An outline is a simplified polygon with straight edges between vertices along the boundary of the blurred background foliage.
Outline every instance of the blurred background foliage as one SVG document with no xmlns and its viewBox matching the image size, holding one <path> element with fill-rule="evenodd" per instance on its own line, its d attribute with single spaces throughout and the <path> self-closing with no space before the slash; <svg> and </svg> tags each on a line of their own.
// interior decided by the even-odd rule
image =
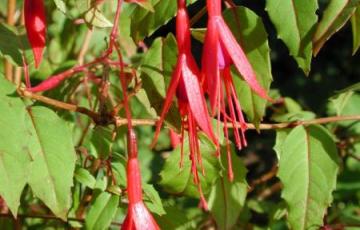
<svg viewBox="0 0 360 230">
<path fill-rule="evenodd" d="M 273 130 L 258 132 L 251 130 L 247 131 L 248 147 L 240 151 L 234 150 L 234 171 L 239 175 L 233 184 L 227 184 L 227 189 L 236 193 L 238 199 L 227 201 L 232 207 L 227 207 L 219 198 L 222 194 L 218 187 L 219 180 L 226 184 L 226 177 L 214 173 L 225 173 L 226 166 L 211 162 L 207 179 L 203 178 L 203 186 L 210 201 L 210 212 L 203 212 L 198 206 L 198 199 L 189 175 L 178 169 L 179 149 L 172 150 L 167 129 L 163 129 L 157 146 L 154 150 L 148 149 L 154 134 L 153 127 L 139 125 L 136 129 L 138 136 L 141 167 L 146 203 L 163 229 L 287 229 L 286 216 L 286 204 L 281 197 L 281 185 L 275 176 L 277 171 L 277 155 L 273 148 L 280 134 Z M 271 94 L 276 98 L 284 98 L 284 103 L 268 105 L 262 122 L 266 123 L 313 119 L 319 117 L 360 114 L 360 98 L 359 89 L 360 63 L 359 52 L 352 55 L 353 47 L 352 27 L 349 22 L 328 41 L 312 61 L 310 74 L 306 76 L 291 56 L 284 42 L 277 38 L 277 32 L 265 9 L 265 0 L 236 0 L 235 4 L 246 7 L 260 16 L 268 34 L 272 75 Z M 116 141 L 112 141 L 113 127 L 94 126 L 87 117 L 53 108 L 72 128 L 74 141 L 78 155 L 75 173 L 75 185 L 72 190 L 73 203 L 66 222 L 48 217 L 49 211 L 32 193 L 29 187 L 24 189 L 18 220 L 14 220 L 2 212 L 0 223 L 3 229 L 11 229 L 21 225 L 23 229 L 53 229 L 76 228 L 101 229 L 107 226 L 116 230 L 126 214 L 126 202 L 122 195 L 126 185 L 125 168 L 125 128 L 119 128 Z M 176 49 L 173 37 L 168 33 L 174 33 L 175 21 L 169 17 L 174 15 L 176 7 L 175 1 L 168 2 L 174 6 L 160 27 L 143 26 L 141 19 L 131 24 L 133 19 L 141 16 L 145 9 L 132 4 L 124 4 L 120 22 L 120 42 L 125 61 L 130 67 L 125 70 L 130 73 L 132 67 L 138 70 L 138 76 L 142 81 L 142 88 L 138 90 L 133 79 L 128 90 L 136 90 L 136 95 L 131 98 L 133 117 L 138 119 L 155 118 L 162 101 L 150 93 L 154 86 L 163 98 L 176 57 Z M 50 76 L 74 66 L 77 62 L 87 34 L 92 33 L 88 48 L 83 60 L 86 64 L 106 49 L 116 1 L 108 1 L 99 8 L 105 17 L 93 22 L 86 15 L 89 8 L 87 0 L 46 1 L 48 32 L 48 40 L 44 59 L 39 69 L 30 66 L 32 84 L 35 85 Z M 325 223 L 337 230 L 346 225 L 348 230 L 360 227 L 360 163 L 360 124 L 355 122 L 339 122 L 325 125 L 334 134 L 341 159 L 340 168 L 336 189 L 333 195 L 334 200 L 324 219 Z M 48 97 L 96 109 L 98 91 L 97 87 L 89 87 L 90 94 L 95 96 L 88 98 L 88 91 L 78 85 L 84 80 L 80 74 L 69 79 L 57 89 L 44 93 Z M 118 70 L 105 71 L 102 67 L 96 67 L 94 71 L 111 82 L 111 97 L 106 105 L 109 109 L 121 96 L 120 84 L 117 78 Z M 162 83 L 152 85 L 156 71 L 147 68 L 144 64 L 156 62 L 162 62 Z M 205 6 L 205 1 L 199 0 L 189 6 L 189 13 L 192 18 Z M 193 39 L 193 54 L 200 64 L 202 44 L 198 39 Z M 0 1 L 0 23 L 6 22 L 7 1 Z M 175 127 L 179 126 L 175 107 L 167 122 Z M 204 155 L 211 153 L 212 146 L 205 137 L 202 141 Z M 194 24 L 193 28 L 205 28 L 207 19 L 206 14 Z M 117 184 L 110 186 L 107 163 L 111 166 Z M 320 16 L 329 1 L 320 0 L 318 12 Z M 54 3 L 66 2 L 66 9 L 62 13 Z M 16 16 L 20 18 L 22 1 L 17 1 Z M 159 52 L 166 56 L 166 60 L 156 59 Z M 103 210 L 105 214 L 101 215 L 93 209 Z M 32 218 L 38 214 L 48 218 Z M 120 208 L 110 204 L 118 203 L 120 198 Z M 132 38 L 145 42 L 137 44 Z M 228 216 L 224 217 L 222 212 L 228 210 Z M 0 33 L 0 44 L 5 42 Z M 0 72 L 4 72 L 4 67 L 0 64 Z M 354 85 L 350 90 L 340 91 Z M 83 131 L 89 127 L 85 137 Z M 18 21 L 17 28 L 22 28 Z"/>
</svg>

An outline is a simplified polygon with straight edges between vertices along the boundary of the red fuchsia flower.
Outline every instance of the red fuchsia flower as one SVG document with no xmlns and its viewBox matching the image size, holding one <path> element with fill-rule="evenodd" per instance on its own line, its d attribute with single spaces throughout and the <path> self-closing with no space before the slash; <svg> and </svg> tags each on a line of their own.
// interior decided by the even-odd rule
<svg viewBox="0 0 360 230">
<path fill-rule="evenodd" d="M 213 115 L 217 114 L 218 120 L 223 116 L 224 126 L 224 134 L 228 142 L 228 131 L 227 122 L 230 121 L 234 129 L 234 133 L 236 146 L 240 149 L 247 145 L 244 133 L 247 128 L 246 124 L 236 92 L 232 78 L 230 68 L 233 63 L 238 71 L 249 85 L 253 91 L 263 98 L 271 100 L 264 89 L 260 85 L 257 80 L 255 73 L 244 52 L 225 22 L 221 13 L 221 0 L 207 0 L 208 20 L 207 32 L 205 38 L 202 62 L 202 81 L 204 81 L 204 88 L 209 96 L 211 109 Z M 234 179 L 231 164 L 229 141 L 227 147 L 229 169 L 228 174 L 230 180 Z"/>
<path fill-rule="evenodd" d="M 203 207 L 207 209 L 206 201 L 202 192 L 197 169 L 198 165 L 201 167 L 203 175 L 205 173 L 202 163 L 198 140 L 198 131 L 202 131 L 217 144 L 217 140 L 213 132 L 202 88 L 199 82 L 200 72 L 194 59 L 191 52 L 191 43 L 189 19 L 186 9 L 186 0 L 178 0 L 178 9 L 176 19 L 176 36 L 179 54 L 177 62 L 170 84 L 159 121 L 157 124 L 154 140 L 152 146 L 156 143 L 164 118 L 170 107 L 174 96 L 176 94 L 178 101 L 178 105 L 181 117 L 182 117 L 181 136 L 181 140 L 183 142 L 184 130 L 187 130 L 188 134 L 191 165 L 191 171 L 194 178 L 194 182 L 197 186 L 200 194 L 200 199 Z M 183 150 L 181 150 L 181 154 L 180 167 L 182 167 L 183 157 Z"/>
<path fill-rule="evenodd" d="M 148 210 L 143 201 L 142 194 L 141 178 L 139 164 L 138 159 L 138 155 L 137 142 L 135 133 L 132 129 L 128 129 L 128 151 L 127 174 L 127 191 L 129 204 L 128 207 L 128 212 L 126 217 L 122 225 L 121 230 L 156 230 L 160 229 L 150 212 Z"/>
<path fill-rule="evenodd" d="M 45 9 L 43 0 L 24 0 L 24 7 L 25 25 L 28 39 L 33 51 L 35 63 L 35 66 L 37 69 L 41 62 L 43 53 L 43 49 L 45 48 L 46 42 L 46 22 Z"/>
</svg>

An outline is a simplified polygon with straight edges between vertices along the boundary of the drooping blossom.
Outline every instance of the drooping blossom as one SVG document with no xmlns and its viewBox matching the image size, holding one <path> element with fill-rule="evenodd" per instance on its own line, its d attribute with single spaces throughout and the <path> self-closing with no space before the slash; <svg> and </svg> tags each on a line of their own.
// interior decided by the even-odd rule
<svg viewBox="0 0 360 230">
<path fill-rule="evenodd" d="M 176 36 L 179 54 L 176 66 L 169 86 L 161 115 L 156 127 L 155 138 L 154 136 L 153 146 L 156 142 L 164 119 L 171 105 L 174 96 L 176 95 L 180 114 L 182 119 L 181 132 L 181 141 L 183 141 L 184 131 L 188 131 L 189 149 L 189 157 L 191 161 L 191 171 L 194 179 L 194 183 L 197 185 L 202 205 L 206 210 L 207 207 L 206 201 L 202 192 L 198 172 L 198 165 L 201 169 L 203 174 L 205 174 L 202 162 L 198 139 L 198 132 L 201 130 L 217 144 L 217 140 L 213 132 L 202 88 L 199 82 L 200 76 L 200 72 L 194 59 L 191 52 L 191 43 L 189 19 L 186 8 L 186 0 L 178 0 L 178 9 L 176 19 Z M 182 166 L 183 160 L 183 150 L 181 150 L 180 168 Z"/>
<path fill-rule="evenodd" d="M 222 16 L 221 7 L 221 0 L 207 0 L 208 20 L 207 30 L 205 38 L 202 62 L 202 81 L 204 81 L 204 88 L 209 96 L 211 109 L 213 115 L 217 115 L 218 120 L 222 117 L 224 124 L 224 134 L 227 140 L 228 168 L 228 176 L 231 181 L 233 179 L 233 175 L 231 162 L 227 123 L 230 122 L 233 127 L 236 146 L 240 149 L 247 145 L 245 137 L 245 132 L 247 128 L 246 124 L 237 95 L 232 78 L 230 67 L 234 64 L 237 70 L 248 84 L 253 91 L 263 98 L 271 100 L 265 91 L 257 81 L 255 73 L 244 52 L 225 22 Z"/>
<path fill-rule="evenodd" d="M 128 129 L 128 151 L 127 174 L 127 191 L 129 204 L 128 205 L 128 212 L 126 217 L 122 225 L 121 230 L 142 230 L 144 229 L 149 230 L 156 230 L 160 229 L 150 212 L 148 210 L 143 201 L 142 193 L 141 178 L 139 164 L 138 159 L 138 155 L 137 142 L 135 133 L 132 129 Z"/>
<path fill-rule="evenodd" d="M 42 59 L 43 51 L 45 47 L 46 43 L 46 22 L 45 9 L 43 0 L 24 0 L 24 7 L 25 27 L 27 32 L 27 36 L 32 49 L 34 55 L 35 65 L 37 69 L 40 64 Z"/>
</svg>

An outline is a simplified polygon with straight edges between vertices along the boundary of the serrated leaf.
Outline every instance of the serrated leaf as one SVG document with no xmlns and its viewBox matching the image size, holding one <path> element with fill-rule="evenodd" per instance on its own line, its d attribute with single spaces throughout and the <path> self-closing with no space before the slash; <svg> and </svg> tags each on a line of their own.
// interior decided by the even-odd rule
<svg viewBox="0 0 360 230">
<path fill-rule="evenodd" d="M 44 107 L 37 106 L 28 110 L 32 123 L 33 134 L 31 137 L 31 144 L 30 149 L 32 157 L 31 171 L 29 172 L 29 184 L 35 196 L 41 199 L 53 212 L 57 216 L 65 220 L 69 209 L 71 206 L 71 188 L 73 184 L 73 175 L 75 168 L 76 154 L 74 150 L 74 145 L 72 141 L 72 135 L 70 130 L 65 121 L 61 120 L 53 111 Z"/>
<path fill-rule="evenodd" d="M 164 102 L 167 87 L 170 81 L 172 72 L 177 60 L 177 47 L 175 39 L 172 35 L 170 35 L 164 39 L 160 38 L 156 39 L 153 43 L 144 57 L 142 61 L 140 69 L 141 73 L 142 84 L 145 91 L 152 107 L 158 113 L 156 114 L 161 114 L 162 109 Z M 180 127 L 180 116 L 175 106 L 176 103 L 173 103 L 165 119 L 167 123 L 174 127 Z M 149 107 L 148 111 L 152 110 Z"/>
<path fill-rule="evenodd" d="M 324 12 L 323 16 L 321 20 L 318 24 L 314 36 L 313 41 L 313 45 L 314 55 L 316 56 L 317 54 L 328 39 L 335 33 L 342 28 L 349 19 L 354 12 L 356 8 L 360 3 L 360 0 L 331 0 Z"/>
<path fill-rule="evenodd" d="M 209 208 L 211 213 L 214 217 L 216 221 L 217 227 L 220 229 L 232 229 L 236 223 L 240 215 L 240 213 L 244 205 L 247 192 L 247 185 L 246 178 L 247 170 L 243 163 L 232 148 L 231 154 L 232 162 L 234 166 L 234 179 L 231 183 L 228 179 L 227 174 L 228 173 L 224 172 L 222 177 L 220 177 L 214 186 L 213 186 L 208 199 Z M 227 165 L 226 149 L 224 146 L 221 153 L 221 160 L 223 164 Z M 226 167 L 226 171 L 229 169 Z"/>
<path fill-rule="evenodd" d="M 101 12 L 101 11 L 96 8 L 96 7 L 92 7 L 94 8 L 91 8 L 85 13 L 84 18 L 85 22 L 90 25 L 93 26 L 102 28 L 106 28 L 113 27 L 113 23 L 108 20 Z"/>
<path fill-rule="evenodd" d="M 276 28 L 278 36 L 287 46 L 291 54 L 295 59 L 300 68 L 307 74 L 309 73 L 311 65 L 312 51 L 312 37 L 317 20 L 316 10 L 319 8 L 316 0 L 310 0 L 306 1 L 302 0 L 268 0 L 266 3 L 266 8 L 272 22 Z"/>
<path fill-rule="evenodd" d="M 20 198 L 22 191 L 28 180 L 28 173 L 30 168 L 31 156 L 29 147 L 30 137 L 32 133 L 31 127 L 28 127 L 31 122 L 27 114 L 26 108 L 21 99 L 15 96 L 15 87 L 2 76 L 0 76 L 0 159 L 0 194 L 4 199 L 13 215 L 16 216 L 20 202 Z"/>
<path fill-rule="evenodd" d="M 9 60 L 13 64 L 19 66 L 23 66 L 23 56 L 24 54 L 29 65 L 33 60 L 32 51 L 27 39 L 25 30 L 23 28 L 17 29 L 16 27 L 7 25 L 3 23 L 0 23 L 0 32 L 1 36 L 0 43 L 0 54 Z"/>
<path fill-rule="evenodd" d="M 244 50 L 256 74 L 258 80 L 263 89 L 269 90 L 272 79 L 270 59 L 270 50 L 267 39 L 267 33 L 260 17 L 258 17 L 255 13 L 248 9 L 243 7 L 236 7 L 236 8 L 225 10 L 223 15 L 229 27 Z M 239 77 L 236 77 L 237 73 L 233 72 L 234 77 L 233 78 L 241 106 L 247 116 L 248 120 L 257 125 L 259 124 L 265 113 L 266 100 L 259 97 L 256 93 L 252 91 L 247 83 Z"/>
<path fill-rule="evenodd" d="M 169 157 L 166 161 L 164 167 L 160 174 L 162 180 L 158 183 L 168 192 L 174 194 L 181 194 L 193 197 L 198 197 L 199 195 L 197 188 L 193 181 L 193 177 L 191 173 L 191 162 L 189 158 L 189 152 L 188 141 L 186 137 L 183 145 L 184 151 L 183 167 L 181 169 L 179 166 L 181 155 L 180 151 L 181 147 L 180 146 L 170 153 Z M 220 165 L 218 159 L 215 155 L 216 149 L 213 143 L 204 135 L 204 134 L 200 134 L 199 139 L 200 151 L 202 155 L 202 161 L 205 172 L 205 176 L 202 174 L 200 166 L 198 167 L 199 177 L 201 184 L 204 195 L 209 192 L 212 185 L 218 179 L 220 170 L 221 170 Z"/>
<path fill-rule="evenodd" d="M 93 230 L 91 229 L 97 230 L 108 229 L 115 214 L 118 206 L 119 200 L 120 197 L 106 192 L 103 192 L 97 196 L 94 201 L 90 207 L 90 209 L 86 216 L 85 221 L 85 225 L 86 229 Z"/>
<path fill-rule="evenodd" d="M 0 191 L 15 216 L 18 206 L 22 188 L 24 187 L 25 183 L 29 183 L 34 195 L 39 198 L 60 218 L 66 219 L 67 212 L 70 207 L 71 185 L 72 187 L 73 174 L 75 166 L 76 154 L 73 146 L 71 133 L 65 122 L 58 117 L 54 112 L 44 107 L 32 107 L 27 109 L 25 105 L 16 95 L 15 86 L 12 85 L 3 78 L 0 78 L 1 95 L 0 110 L 2 114 L 0 120 L 0 135 L 2 138 L 0 145 L 0 150 L 2 157 L 0 173 L 2 173 Z"/>
<path fill-rule="evenodd" d="M 360 46 L 360 7 L 357 7 L 355 11 L 351 17 L 352 32 L 353 38 L 353 53 L 351 54 L 355 55 Z"/>
<path fill-rule="evenodd" d="M 283 184 L 282 196 L 288 204 L 288 221 L 292 229 L 297 230 L 304 229 L 319 229 L 323 224 L 323 219 L 326 210 L 332 201 L 332 193 L 335 188 L 339 161 L 335 142 L 326 129 L 320 126 L 312 126 L 308 127 L 298 126 L 289 133 L 284 142 L 281 148 L 281 157 L 279 161 L 279 167 L 278 176 Z"/>
</svg>

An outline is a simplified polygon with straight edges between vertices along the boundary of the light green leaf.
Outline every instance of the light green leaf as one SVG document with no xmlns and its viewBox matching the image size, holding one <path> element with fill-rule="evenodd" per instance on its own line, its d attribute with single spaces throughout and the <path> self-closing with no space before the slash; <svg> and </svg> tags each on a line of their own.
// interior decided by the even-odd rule
<svg viewBox="0 0 360 230">
<path fill-rule="evenodd" d="M 275 150 L 278 160 L 280 160 L 281 156 L 282 146 L 286 138 L 291 131 L 291 129 L 278 129 L 280 130 L 276 130 L 276 137 L 275 144 L 273 148 Z"/>
<path fill-rule="evenodd" d="M 61 120 L 53 111 L 44 107 L 33 107 L 28 110 L 32 123 L 33 134 L 30 140 L 30 149 L 32 157 L 31 171 L 29 172 L 29 184 L 35 196 L 41 199 L 53 212 L 57 216 L 65 220 L 68 210 L 71 206 L 71 188 L 73 184 L 73 176 L 75 168 L 76 154 L 74 150 L 74 145 L 72 141 L 72 135 L 70 130 L 65 121 Z"/>
<path fill-rule="evenodd" d="M 106 192 L 103 192 L 97 196 L 94 201 L 90 207 L 90 209 L 86 216 L 85 223 L 86 229 L 93 230 L 97 230 L 108 229 L 115 214 L 118 206 L 119 200 L 120 197 Z"/>
<path fill-rule="evenodd" d="M 24 104 L 21 99 L 15 96 L 16 94 L 15 86 L 9 82 L 2 76 L 0 76 L 0 157 L 0 194 L 5 200 L 13 215 L 16 216 L 20 201 L 20 197 L 23 189 L 27 182 L 31 159 L 31 155 L 29 147 L 30 137 L 33 133 L 31 127 L 28 126 L 31 122 Z"/>
<path fill-rule="evenodd" d="M 103 28 L 111 27 L 113 26 L 112 22 L 109 21 L 96 7 L 92 7 L 85 13 L 84 18 L 85 22 L 90 25 L 93 26 Z"/>
<path fill-rule="evenodd" d="M 260 84 L 265 90 L 269 90 L 272 79 L 270 59 L 270 50 L 267 39 L 267 34 L 261 19 L 255 13 L 248 9 L 243 7 L 237 7 L 235 8 L 224 11 L 224 17 L 227 23 L 244 50 L 251 64 L 254 69 Z M 239 77 L 234 76 L 233 79 L 241 106 L 247 116 L 248 120 L 258 126 L 265 113 L 266 101 L 251 90 L 247 83 Z M 237 72 L 233 72 L 233 75 L 237 75 Z"/>
<path fill-rule="evenodd" d="M 355 55 L 360 46 L 360 7 L 357 7 L 355 11 L 351 17 L 352 32 L 353 36 L 353 55 Z"/>
<path fill-rule="evenodd" d="M 33 60 L 31 49 L 27 39 L 26 33 L 24 28 L 17 29 L 16 27 L 7 25 L 3 23 L 0 23 L 0 32 L 1 36 L 0 43 L 0 55 L 5 57 L 13 64 L 19 66 L 23 66 L 23 56 L 24 54 L 29 65 Z"/>
<path fill-rule="evenodd" d="M 175 66 L 177 59 L 177 47 L 175 39 L 172 35 L 169 35 L 166 39 L 159 38 L 155 40 L 142 61 L 140 69 L 141 73 L 142 84 L 145 91 L 152 107 L 156 111 L 158 115 L 161 114 L 168 84 L 169 84 L 173 70 Z M 166 117 L 166 121 L 172 126 L 176 127 L 180 127 L 180 116 L 175 106 L 176 104 L 174 102 Z M 150 111 L 151 107 L 147 110 Z"/>
<path fill-rule="evenodd" d="M 183 161 L 183 166 L 181 169 L 179 165 L 181 156 L 180 147 L 171 152 L 169 157 L 166 161 L 163 169 L 160 174 L 161 178 L 160 184 L 167 192 L 175 194 L 180 194 L 187 195 L 193 197 L 199 197 L 199 193 L 196 186 L 193 181 L 193 177 L 191 173 L 191 162 L 189 158 L 189 154 L 188 139 L 186 138 L 183 145 L 184 150 L 183 151 L 184 156 Z M 202 173 L 200 166 L 198 167 L 199 179 L 201 183 L 202 189 L 204 194 L 207 194 L 210 190 L 212 185 L 213 185 L 220 175 L 220 170 L 221 170 L 218 158 L 215 155 L 216 149 L 213 143 L 204 135 L 200 133 L 199 139 L 200 151 L 202 155 L 202 162 L 205 172 L 205 177 Z"/>
<path fill-rule="evenodd" d="M 94 128 L 91 137 L 91 142 L 94 147 L 96 151 L 97 156 L 102 159 L 107 159 L 110 153 L 111 153 L 113 142 L 112 138 L 113 128 L 99 126 Z"/>
<path fill-rule="evenodd" d="M 349 19 L 354 12 L 356 8 L 360 3 L 360 0 L 331 0 L 324 12 L 324 14 L 321 20 L 318 24 L 316 30 L 313 40 L 313 45 L 314 55 L 316 56 L 326 41 L 335 33 L 342 28 Z"/>
<path fill-rule="evenodd" d="M 75 172 L 75 179 L 81 183 L 82 184 L 92 189 L 93 189 L 96 183 L 96 179 L 94 177 L 87 169 L 81 168 L 77 168 Z"/>
<path fill-rule="evenodd" d="M 65 2 L 62 0 L 54 0 L 54 2 L 56 6 L 62 13 L 66 14 L 67 12 L 67 10 Z"/>
<path fill-rule="evenodd" d="M 282 196 L 288 204 L 288 220 L 292 230 L 300 230 L 319 229 L 323 224 L 323 219 L 326 210 L 332 201 L 332 193 L 335 188 L 339 161 L 336 146 L 332 137 L 325 128 L 318 126 L 314 126 L 306 127 L 298 126 L 289 133 L 284 142 L 281 149 L 281 157 L 279 161 L 279 167 L 278 176 L 283 184 Z"/>
<path fill-rule="evenodd" d="M 34 195 L 39 198 L 60 218 L 65 219 L 70 205 L 71 189 L 76 157 L 71 133 L 66 123 L 62 120 L 52 111 L 44 107 L 36 107 L 26 108 L 25 104 L 17 97 L 15 87 L 1 77 L 0 80 L 1 114 L 0 123 L 0 135 L 2 139 L 0 146 L 1 159 L 0 162 L 0 178 L 1 182 L 0 193 L 3 196 L 14 215 L 16 214 L 20 196 L 25 183 L 29 183 Z"/>
<path fill-rule="evenodd" d="M 213 186 L 208 199 L 209 208 L 211 213 L 214 217 L 216 221 L 218 229 L 232 229 L 236 223 L 240 215 L 240 213 L 244 205 L 247 192 L 247 187 L 246 176 L 247 170 L 243 163 L 240 159 L 236 154 L 232 147 L 231 150 L 232 165 L 235 166 L 233 170 L 234 172 L 234 179 L 231 183 L 228 179 L 227 175 L 228 167 L 226 169 L 222 177 L 219 178 L 215 186 Z M 227 158 L 226 147 L 223 147 L 221 154 L 221 162 L 227 166 Z"/>
<path fill-rule="evenodd" d="M 290 52 L 291 56 L 293 56 L 301 69 L 307 74 L 309 73 L 311 65 L 312 51 L 312 38 L 314 31 L 315 24 L 317 23 L 317 18 L 316 11 L 318 8 L 317 0 L 266 0 L 266 8 L 272 22 L 275 26 L 279 37 L 287 46 Z"/>
<path fill-rule="evenodd" d="M 338 116 L 341 115 L 344 108 L 353 94 L 355 92 L 351 91 L 347 91 L 347 92 L 337 95 L 330 99 L 331 103 L 332 102 Z"/>
<path fill-rule="evenodd" d="M 158 193 L 153 186 L 154 185 L 147 184 L 143 184 L 142 187 L 143 187 L 144 197 L 144 202 L 148 208 L 152 213 L 155 213 L 160 216 L 166 214 L 162 204 L 161 199 Z"/>
</svg>

